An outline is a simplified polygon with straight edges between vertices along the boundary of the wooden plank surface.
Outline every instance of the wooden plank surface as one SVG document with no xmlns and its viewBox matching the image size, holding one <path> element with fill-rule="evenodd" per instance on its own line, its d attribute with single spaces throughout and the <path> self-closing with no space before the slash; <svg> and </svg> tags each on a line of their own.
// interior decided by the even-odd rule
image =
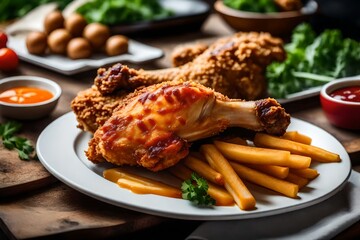
<svg viewBox="0 0 360 240">
<path fill-rule="evenodd" d="M 22 197 L 0 202 L 0 216 L 3 225 L 6 224 L 6 227 L 16 239 L 24 239 L 45 236 L 54 236 L 61 233 L 72 232 L 73 236 L 79 235 L 84 239 L 106 238 L 115 234 L 119 235 L 136 231 L 156 225 L 164 221 L 165 219 L 116 207 L 99 201 L 78 192 L 62 184 L 54 184 L 44 189 L 40 189 Z"/>
</svg>

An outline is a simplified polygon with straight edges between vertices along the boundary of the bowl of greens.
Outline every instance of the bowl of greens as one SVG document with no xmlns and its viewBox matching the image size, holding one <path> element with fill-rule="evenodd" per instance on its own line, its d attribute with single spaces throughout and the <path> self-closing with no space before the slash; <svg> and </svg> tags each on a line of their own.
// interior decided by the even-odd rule
<svg viewBox="0 0 360 240">
<path fill-rule="evenodd" d="M 247 0 L 220 0 L 215 2 L 214 7 L 216 11 L 228 25 L 237 31 L 247 31 L 268 32 L 275 36 L 284 37 L 288 37 L 296 26 L 301 23 L 308 20 L 317 12 L 318 4 L 312 0 L 308 1 L 304 6 L 300 0 L 289 1 L 273 0 L 263 0 L 259 1 Z"/>
<path fill-rule="evenodd" d="M 209 15 L 211 9 L 209 4 L 203 1 L 197 0 L 182 0 L 181 2 L 172 0 L 119 0 L 115 1 L 109 0 L 76 0 L 64 9 L 65 14 L 74 11 L 80 14 L 86 19 L 88 23 L 97 22 L 109 26 L 112 33 L 123 34 L 135 34 L 152 33 L 161 31 L 163 33 L 170 31 L 177 31 L 180 29 L 199 28 Z"/>
</svg>

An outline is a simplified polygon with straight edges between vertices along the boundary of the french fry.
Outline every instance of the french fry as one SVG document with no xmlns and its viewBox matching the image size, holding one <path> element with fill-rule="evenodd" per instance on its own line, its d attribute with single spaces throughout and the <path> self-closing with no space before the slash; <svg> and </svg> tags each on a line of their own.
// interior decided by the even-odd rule
<svg viewBox="0 0 360 240">
<path fill-rule="evenodd" d="M 217 207 L 218 206 L 229 206 L 234 205 L 234 200 L 232 196 L 223 188 L 208 182 L 208 186 L 209 186 L 208 190 L 208 194 L 214 199 L 215 199 Z M 191 178 L 192 170 L 183 165 L 178 163 L 174 166 L 168 169 L 170 173 L 182 180 L 186 180 Z"/>
<path fill-rule="evenodd" d="M 214 199 L 215 199 L 217 207 L 218 206 L 229 206 L 234 205 L 234 200 L 233 198 L 225 189 L 211 183 L 208 183 L 209 188 L 208 189 L 208 194 Z"/>
<path fill-rule="evenodd" d="M 210 144 L 205 144 L 200 147 L 201 152 L 202 152 L 212 168 L 213 168 L 223 175 L 225 182 L 224 186 L 230 194 L 234 199 L 237 204 L 241 209 L 246 210 L 254 209 L 256 204 L 256 200 L 242 181 L 231 166 L 229 162 L 224 157 L 221 153 L 214 145 Z"/>
<path fill-rule="evenodd" d="M 171 167 L 167 169 L 170 173 L 182 180 L 186 180 L 191 178 L 191 174 L 194 172 L 192 170 L 185 166 L 181 163 L 177 163 L 176 165 Z"/>
<path fill-rule="evenodd" d="M 299 168 L 305 168 L 310 166 L 311 160 L 309 157 L 297 156 L 293 155 L 288 151 L 248 146 L 243 146 L 219 141 L 215 141 L 214 144 L 220 151 L 224 156 L 234 161 L 242 163 L 256 164 L 269 165 L 274 165 L 286 167 Z"/>
<path fill-rule="evenodd" d="M 230 162 L 231 165 L 235 171 L 241 178 L 253 183 L 283 194 L 284 195 L 293 198 L 297 197 L 298 192 L 299 188 L 298 185 L 279 179 L 263 173 L 242 165 L 234 162 Z"/>
<path fill-rule="evenodd" d="M 212 168 L 205 162 L 198 159 L 192 156 L 187 156 L 183 161 L 184 164 L 189 168 L 200 175 L 202 177 L 216 184 L 220 185 L 224 185 L 224 183 L 223 176 Z"/>
<path fill-rule="evenodd" d="M 287 131 L 282 137 L 282 138 L 297 142 L 305 144 L 310 145 L 312 141 L 312 137 L 311 139 L 310 137 L 300 133 L 297 131 Z"/>
<path fill-rule="evenodd" d="M 116 183 L 119 178 L 122 178 L 131 180 L 136 181 L 142 184 L 147 185 L 158 185 L 159 183 L 162 184 L 168 185 L 168 184 L 158 181 L 151 179 L 147 177 L 140 176 L 139 174 L 135 174 L 128 171 L 127 170 L 120 167 L 116 168 L 113 168 L 105 170 L 104 170 L 103 174 L 104 178 Z"/>
<path fill-rule="evenodd" d="M 254 140 L 254 145 L 262 147 L 268 147 L 277 149 L 290 151 L 291 153 L 296 154 L 307 156 L 312 158 L 313 160 L 321 162 L 337 162 L 341 161 L 340 157 L 339 155 L 325 150 L 321 148 L 310 145 L 305 144 L 289 140 L 278 137 L 271 136 L 267 134 L 260 133 L 256 133 Z"/>
<path fill-rule="evenodd" d="M 268 165 L 250 164 L 243 164 L 246 166 L 251 168 L 262 172 L 269 175 L 282 179 L 286 178 L 289 172 L 289 168 L 287 167 L 278 166 L 272 165 Z"/>
<path fill-rule="evenodd" d="M 290 172 L 304 178 L 309 179 L 311 180 L 316 178 L 319 174 L 317 170 L 312 168 L 307 168 L 303 169 L 290 169 Z"/>
<path fill-rule="evenodd" d="M 196 158 L 205 162 L 207 162 L 203 155 L 199 152 L 190 151 L 192 152 L 188 153 L 190 154 L 188 155 Z"/>
<path fill-rule="evenodd" d="M 142 182 L 137 181 L 133 179 L 121 178 L 117 179 L 117 183 L 120 187 L 128 189 L 135 193 L 142 194 L 154 194 L 169 197 L 176 198 L 180 198 L 182 197 L 182 193 L 180 189 L 171 186 L 158 182 L 154 183 L 152 179 L 149 185 Z"/>
<path fill-rule="evenodd" d="M 303 188 L 305 186 L 309 183 L 309 179 L 304 178 L 290 172 L 289 172 L 288 176 L 283 180 L 285 180 L 293 183 L 299 186 L 299 189 Z"/>
<path fill-rule="evenodd" d="M 177 188 L 155 180 L 131 173 L 121 168 L 111 168 L 113 169 L 108 169 L 103 172 L 104 178 L 116 183 L 121 187 L 126 188 L 136 193 L 143 194 L 155 194 L 169 197 L 180 198 L 182 194 L 181 190 Z"/>
<path fill-rule="evenodd" d="M 155 181 L 148 178 L 142 177 L 142 176 L 131 173 L 128 171 L 122 168 L 118 167 L 119 168 L 113 168 L 105 170 L 103 173 L 104 178 L 113 182 L 116 183 L 118 179 L 123 178 L 138 182 L 145 185 L 152 185 L 154 184 L 150 181 Z"/>
<path fill-rule="evenodd" d="M 287 166 L 290 168 L 302 169 L 307 168 L 310 166 L 311 162 L 311 158 L 309 157 L 295 154 L 291 154 L 290 157 L 289 162 Z"/>
</svg>

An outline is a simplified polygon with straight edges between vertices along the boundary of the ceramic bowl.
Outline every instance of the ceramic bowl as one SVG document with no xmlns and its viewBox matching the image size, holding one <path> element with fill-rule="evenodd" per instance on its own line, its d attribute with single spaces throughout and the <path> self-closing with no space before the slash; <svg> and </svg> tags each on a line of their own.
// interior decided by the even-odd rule
<svg viewBox="0 0 360 240">
<path fill-rule="evenodd" d="M 316 2 L 312 0 L 308 1 L 306 5 L 299 11 L 293 11 L 270 13 L 259 13 L 244 11 L 236 10 L 224 5 L 223 1 L 219 0 L 214 3 L 214 8 L 216 11 L 230 27 L 237 31 L 242 31 L 246 32 L 250 31 L 263 32 L 268 32 L 274 36 L 283 37 L 289 37 L 291 34 L 293 29 L 299 24 L 307 20 L 317 12 L 318 6 Z"/>
<path fill-rule="evenodd" d="M 360 129 L 360 102 L 356 102 L 340 100 L 335 98 L 329 95 L 336 90 L 347 87 L 351 87 L 355 86 L 360 87 L 360 77 L 353 77 L 351 78 L 346 78 L 332 81 L 328 83 L 323 86 L 320 92 L 320 100 L 323 111 L 330 123 L 338 127 L 348 129 Z"/>
<path fill-rule="evenodd" d="M 18 87 L 35 87 L 43 89 L 50 91 L 53 95 L 51 99 L 37 103 L 24 104 L 10 103 L 0 101 L 0 114 L 5 117 L 13 119 L 21 120 L 25 120 L 38 119 L 46 116 L 50 114 L 55 108 L 61 95 L 62 91 L 59 85 L 53 81 L 41 77 L 31 76 L 16 76 L 7 78 L 0 79 L 0 93 L 1 93 L 11 88 Z"/>
</svg>

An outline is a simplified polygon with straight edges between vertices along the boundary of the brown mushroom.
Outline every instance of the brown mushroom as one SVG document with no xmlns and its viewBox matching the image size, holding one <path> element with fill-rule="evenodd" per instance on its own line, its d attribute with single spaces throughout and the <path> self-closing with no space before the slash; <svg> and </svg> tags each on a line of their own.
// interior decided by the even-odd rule
<svg viewBox="0 0 360 240">
<path fill-rule="evenodd" d="M 77 13 L 73 13 L 68 17 L 66 18 L 64 23 L 65 29 L 69 31 L 69 32 L 73 37 L 77 37 L 82 36 L 83 31 L 87 24 L 87 22 L 85 18 L 81 15 Z"/>
<path fill-rule="evenodd" d="M 72 37 L 71 36 L 69 32 L 65 29 L 55 29 L 48 37 L 48 45 L 51 52 L 59 54 L 65 54 L 67 49 L 67 46 Z"/>
<path fill-rule="evenodd" d="M 67 46 L 67 56 L 72 59 L 76 59 L 87 58 L 91 56 L 92 52 L 92 48 L 88 40 L 84 38 L 80 37 L 75 38 L 71 39 Z"/>
<path fill-rule="evenodd" d="M 64 18 L 61 12 L 57 10 L 55 11 L 53 11 L 46 15 L 44 22 L 44 30 L 46 34 L 50 34 L 53 31 L 57 29 L 63 28 L 64 24 Z"/>
<path fill-rule="evenodd" d="M 105 25 L 98 23 L 89 23 L 85 28 L 83 32 L 83 36 L 90 41 L 90 42 L 94 49 L 100 48 L 104 46 L 107 40 L 110 36 L 110 29 Z"/>
<path fill-rule="evenodd" d="M 45 53 L 48 45 L 47 44 L 47 35 L 43 32 L 36 31 L 28 34 L 26 38 L 26 45 L 28 52 L 32 54 L 41 55 Z"/>
<path fill-rule="evenodd" d="M 113 35 L 115 36 L 111 36 L 106 42 L 105 50 L 107 54 L 107 55 L 112 56 L 119 55 L 127 52 L 128 50 L 128 38 L 122 35 Z"/>
</svg>

